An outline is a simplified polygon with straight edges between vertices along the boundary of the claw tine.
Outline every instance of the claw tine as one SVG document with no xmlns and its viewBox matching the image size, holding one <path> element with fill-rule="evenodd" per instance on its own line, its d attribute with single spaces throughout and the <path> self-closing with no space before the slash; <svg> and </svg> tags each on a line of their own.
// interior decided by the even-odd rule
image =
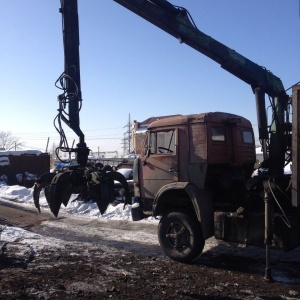
<svg viewBox="0 0 300 300">
<path fill-rule="evenodd" d="M 102 183 L 101 186 L 101 196 L 102 200 L 101 202 L 97 202 L 97 204 L 102 215 L 105 212 L 109 204 L 109 191 L 108 187 L 106 183 Z"/>
<path fill-rule="evenodd" d="M 126 179 L 121 173 L 117 172 L 109 172 L 107 175 L 107 177 L 113 180 L 115 180 L 121 183 L 125 191 L 125 201 L 124 205 L 132 203 L 131 202 L 129 190 L 128 184 Z"/>
<path fill-rule="evenodd" d="M 34 186 L 33 197 L 35 206 L 38 210 L 40 214 L 41 212 L 39 201 L 39 198 L 40 192 L 42 188 L 43 187 L 39 184 L 35 183 Z"/>
<path fill-rule="evenodd" d="M 109 204 L 109 196 L 108 187 L 106 183 L 101 182 L 93 185 L 90 188 L 91 194 L 97 204 L 98 207 L 101 214 L 104 214 Z"/>
<path fill-rule="evenodd" d="M 40 213 L 41 211 L 39 201 L 40 194 L 41 190 L 47 186 L 51 183 L 51 181 L 55 175 L 54 173 L 45 173 L 38 178 L 34 185 L 33 197 L 35 206 L 38 210 Z"/>
<path fill-rule="evenodd" d="M 55 175 L 52 181 L 49 189 L 48 198 L 48 202 L 51 210 L 53 214 L 57 217 L 62 203 L 66 206 L 68 202 L 71 195 L 71 185 L 70 172 L 65 172 L 63 173 L 59 173 Z"/>
<path fill-rule="evenodd" d="M 97 171 L 99 172 L 92 172 L 91 175 L 91 180 L 89 186 L 90 191 L 92 196 L 97 204 L 98 207 L 101 214 L 105 213 L 106 210 L 113 197 L 113 180 L 112 180 L 106 175 L 110 173 L 108 173 L 101 171 Z"/>
</svg>

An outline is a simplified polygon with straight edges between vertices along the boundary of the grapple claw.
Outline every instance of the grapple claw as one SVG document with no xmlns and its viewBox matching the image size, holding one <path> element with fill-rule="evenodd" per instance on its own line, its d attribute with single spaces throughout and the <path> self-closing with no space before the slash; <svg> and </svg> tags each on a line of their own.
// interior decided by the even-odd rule
<svg viewBox="0 0 300 300">
<path fill-rule="evenodd" d="M 45 196 L 48 202 L 47 195 L 47 190 L 48 192 L 47 186 L 49 186 L 50 185 L 52 180 L 55 175 L 55 173 L 45 173 L 38 178 L 34 185 L 33 197 L 35 206 L 38 210 L 41 213 L 39 201 L 40 193 L 43 188 L 45 189 Z"/>
<path fill-rule="evenodd" d="M 72 187 L 71 176 L 71 171 L 66 171 L 61 173 L 57 173 L 52 180 L 49 190 L 49 195 L 48 202 L 50 209 L 55 216 L 57 217 L 62 202 L 66 207 L 67 205 L 70 197 L 74 190 Z"/>
<path fill-rule="evenodd" d="M 126 199 L 125 204 L 129 203 L 129 188 L 126 179 L 122 174 L 113 171 L 109 172 L 102 170 L 91 172 L 86 168 L 75 168 L 71 169 L 68 169 L 63 172 L 55 174 L 53 173 L 48 173 L 41 176 L 35 184 L 34 193 L 34 204 L 40 212 L 39 197 L 41 189 L 44 188 L 46 198 L 51 211 L 57 217 L 62 203 L 63 203 L 66 207 L 70 198 L 73 193 L 78 193 L 82 195 L 89 195 L 96 202 L 101 214 L 105 212 L 109 204 L 113 200 L 114 188 L 114 180 L 119 181 L 124 187 Z"/>
<path fill-rule="evenodd" d="M 114 181 L 119 181 L 123 185 L 125 192 L 126 198 L 125 205 L 130 202 L 129 191 L 128 183 L 125 178 L 121 173 L 112 171 L 110 172 L 99 171 L 91 173 L 92 177 L 89 183 L 89 187 L 91 195 L 97 204 L 101 214 L 105 212 L 109 204 L 113 200 L 114 190 Z"/>
<path fill-rule="evenodd" d="M 51 211 L 57 217 L 60 207 L 62 203 L 67 206 L 71 194 L 76 192 L 76 187 L 75 189 L 72 183 L 72 177 L 71 175 L 73 171 L 69 170 L 59 173 L 48 173 L 44 174 L 35 182 L 33 195 L 35 207 L 40 211 L 39 198 L 41 190 L 44 188 L 45 196 Z"/>
<path fill-rule="evenodd" d="M 108 206 L 112 199 L 113 195 L 114 186 L 112 180 L 108 179 L 107 174 L 109 174 L 102 170 L 99 171 L 91 173 L 91 179 L 88 183 L 90 193 L 95 202 L 96 202 L 100 212 L 102 214 L 105 212 Z"/>
</svg>

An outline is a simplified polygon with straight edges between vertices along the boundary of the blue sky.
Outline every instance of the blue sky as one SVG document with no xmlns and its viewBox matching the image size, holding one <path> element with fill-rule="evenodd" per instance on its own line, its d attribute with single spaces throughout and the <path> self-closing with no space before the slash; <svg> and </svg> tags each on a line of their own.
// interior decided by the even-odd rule
<svg viewBox="0 0 300 300">
<path fill-rule="evenodd" d="M 129 113 L 132 120 L 142 121 L 153 116 L 221 111 L 242 115 L 251 121 L 256 132 L 257 126 L 254 94 L 249 86 L 221 68 L 218 64 L 167 34 L 111 0 L 78 0 L 79 5 L 81 80 L 83 106 L 80 117 L 82 130 L 85 134 L 87 145 L 94 151 L 122 151 L 121 140 L 125 134 Z M 63 70 L 63 54 L 61 24 L 61 16 L 58 12 L 60 5 L 60 0 L 0 0 L 0 36 L 1 40 L 0 55 L 0 131 L 9 131 L 23 141 L 27 149 L 45 150 L 48 136 L 51 144 L 59 142 L 59 137 L 53 126 L 53 120 L 56 115 L 58 106 L 57 97 L 59 90 L 53 85 Z M 226 1 L 216 0 L 171 0 L 172 4 L 183 6 L 188 9 L 198 27 L 201 31 L 231 48 L 256 63 L 265 67 L 281 79 L 286 89 L 300 80 L 299 62 L 300 50 L 300 21 L 298 0 L 254 0 L 250 1 L 230 0 Z M 64 127 L 70 142 L 77 137 L 66 127 Z"/>
</svg>

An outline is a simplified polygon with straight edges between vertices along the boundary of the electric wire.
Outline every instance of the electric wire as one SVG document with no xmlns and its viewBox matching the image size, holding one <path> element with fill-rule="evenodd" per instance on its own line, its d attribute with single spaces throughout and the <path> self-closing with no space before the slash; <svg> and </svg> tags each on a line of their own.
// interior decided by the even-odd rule
<svg viewBox="0 0 300 300">
<path fill-rule="evenodd" d="M 293 86 L 298 85 L 300 84 L 300 81 L 298 81 L 298 82 L 291 86 L 287 89 L 284 91 L 287 91 L 293 88 Z"/>
</svg>

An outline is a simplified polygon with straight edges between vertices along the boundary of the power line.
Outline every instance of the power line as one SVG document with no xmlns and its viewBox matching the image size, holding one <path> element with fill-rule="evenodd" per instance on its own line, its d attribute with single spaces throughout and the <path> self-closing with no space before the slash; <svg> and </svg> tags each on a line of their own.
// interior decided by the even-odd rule
<svg viewBox="0 0 300 300">
<path fill-rule="evenodd" d="M 14 132 L 14 135 L 29 134 L 44 134 L 48 135 L 49 134 L 53 134 L 57 132 L 54 130 L 50 132 L 49 131 L 47 132 Z M 86 129 L 82 130 L 85 132 L 90 131 L 96 131 L 100 130 L 98 131 L 110 130 L 121 129 L 125 127 L 112 127 L 110 128 L 106 128 L 90 129 Z M 65 133 L 73 133 L 73 131 L 69 130 L 70 131 L 66 130 Z"/>
</svg>

